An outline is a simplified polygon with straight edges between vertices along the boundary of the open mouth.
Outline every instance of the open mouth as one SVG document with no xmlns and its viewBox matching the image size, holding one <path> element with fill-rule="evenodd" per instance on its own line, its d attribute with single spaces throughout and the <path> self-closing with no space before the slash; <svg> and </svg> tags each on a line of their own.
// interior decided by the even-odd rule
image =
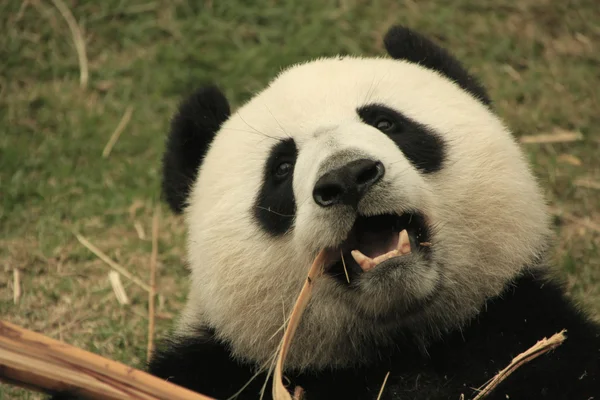
<svg viewBox="0 0 600 400">
<path fill-rule="evenodd" d="M 325 270 L 328 274 L 346 283 L 350 283 L 351 278 L 385 265 L 397 264 L 401 259 L 414 252 L 423 252 L 428 255 L 430 249 L 429 234 L 424 216 L 415 212 L 400 215 L 394 214 L 384 214 L 370 217 L 358 216 L 347 238 L 336 248 L 331 250 L 331 262 Z"/>
</svg>

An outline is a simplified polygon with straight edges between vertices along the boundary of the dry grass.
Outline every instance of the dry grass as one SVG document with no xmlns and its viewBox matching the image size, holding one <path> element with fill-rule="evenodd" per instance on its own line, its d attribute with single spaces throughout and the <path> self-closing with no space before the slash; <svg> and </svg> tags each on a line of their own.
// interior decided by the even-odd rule
<svg viewBox="0 0 600 400">
<path fill-rule="evenodd" d="M 65 3 L 61 0 L 52 0 L 53 3 L 59 11 L 67 23 L 72 35 L 74 44 L 77 52 L 78 59 L 80 70 L 80 84 L 82 88 L 86 88 L 89 79 L 88 64 L 85 41 L 81 30 L 72 13 Z"/>
<path fill-rule="evenodd" d="M 103 150 L 102 155 L 105 159 L 109 156 L 112 149 L 118 140 L 121 134 L 125 129 L 131 118 L 133 111 L 133 107 L 129 106 L 126 110 L 124 114 L 119 123 L 112 134 L 104 149 Z"/>
</svg>

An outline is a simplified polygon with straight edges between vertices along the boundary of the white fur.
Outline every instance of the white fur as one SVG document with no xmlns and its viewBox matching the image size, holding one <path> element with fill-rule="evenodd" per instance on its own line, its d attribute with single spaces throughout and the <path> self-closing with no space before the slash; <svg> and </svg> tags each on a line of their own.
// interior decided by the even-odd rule
<svg viewBox="0 0 600 400">
<path fill-rule="evenodd" d="M 332 58 L 296 65 L 283 72 L 264 90 L 233 114 L 217 135 L 201 167 L 185 214 L 189 230 L 188 251 L 192 282 L 187 306 L 178 327 L 183 334 L 202 323 L 214 327 L 219 336 L 231 342 L 236 356 L 264 363 L 275 352 L 281 336 L 281 328 L 293 305 L 314 256 L 322 247 L 340 244 L 352 225 L 352 216 L 318 207 L 312 199 L 312 190 L 324 161 L 341 151 L 372 156 L 384 162 L 386 189 L 375 189 L 360 204 L 361 213 L 372 214 L 417 208 L 424 213 L 434 227 L 431 263 L 412 255 L 410 268 L 394 270 L 384 277 L 376 271 L 362 279 L 360 290 L 351 292 L 328 277 L 317 282 L 312 300 L 294 340 L 287 364 L 292 367 L 321 367 L 367 361 L 373 349 L 388 342 L 390 330 L 404 327 L 426 338 L 457 327 L 475 314 L 487 297 L 498 294 L 507 282 L 541 253 L 549 230 L 544 201 L 521 151 L 501 121 L 481 103 L 441 75 L 407 62 L 386 59 Z M 293 185 L 298 211 L 292 232 L 276 239 L 269 236 L 253 221 L 252 208 L 263 177 L 264 163 L 277 138 L 293 137 L 299 150 Z M 388 137 L 360 121 L 356 108 L 371 103 L 382 103 L 435 130 L 447 144 L 447 160 L 441 172 L 423 175 L 417 171 Z M 438 296 L 419 311 L 376 324 L 370 319 L 408 306 L 431 295 Z"/>
</svg>

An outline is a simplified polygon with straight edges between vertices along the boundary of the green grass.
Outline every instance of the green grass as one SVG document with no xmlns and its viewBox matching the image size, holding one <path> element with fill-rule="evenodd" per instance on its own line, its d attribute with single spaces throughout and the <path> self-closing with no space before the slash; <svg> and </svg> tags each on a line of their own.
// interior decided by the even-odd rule
<svg viewBox="0 0 600 400">
<path fill-rule="evenodd" d="M 580 131 L 585 139 L 577 142 L 525 146 L 552 207 L 564 217 L 557 218 L 557 242 L 552 257 L 568 281 L 572 295 L 600 314 L 600 190 L 577 185 L 577 179 L 588 178 L 600 183 L 600 101 L 600 9 L 594 0 L 562 2 L 502 1 L 477 5 L 475 1 L 317 0 L 295 1 L 256 0 L 204 1 L 66 1 L 84 34 L 90 75 L 87 89 L 80 88 L 78 59 L 69 28 L 51 1 L 5 1 L 0 6 L 0 124 L 0 317 L 139 368 L 144 362 L 147 336 L 146 293 L 124 279 L 131 305 L 120 306 L 112 293 L 107 276 L 109 268 L 76 240 L 72 232 L 77 230 L 115 260 L 143 279 L 148 279 L 151 244 L 149 240 L 153 206 L 158 202 L 160 159 L 169 120 L 180 97 L 195 86 L 214 80 L 221 85 L 234 105 L 240 104 L 286 65 L 319 56 L 342 54 L 383 55 L 382 36 L 392 23 L 409 24 L 451 49 L 487 86 L 499 111 L 517 136 L 551 132 L 556 129 Z M 163 205 L 159 245 L 158 287 L 165 301 L 159 309 L 157 337 L 165 335 L 186 295 L 182 221 L 170 215 Z M 129 106 L 134 115 L 108 158 L 101 158 L 102 150 Z M 22 295 L 17 305 L 12 301 L 14 268 L 21 270 Z M 0 399 L 39 397 L 2 386 Z M 147 237 L 140 240 L 134 224 L 141 224 Z"/>
</svg>

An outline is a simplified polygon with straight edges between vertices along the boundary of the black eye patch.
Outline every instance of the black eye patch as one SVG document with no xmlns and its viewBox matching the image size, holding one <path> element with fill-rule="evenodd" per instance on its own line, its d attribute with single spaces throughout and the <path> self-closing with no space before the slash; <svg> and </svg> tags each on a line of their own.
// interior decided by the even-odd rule
<svg viewBox="0 0 600 400">
<path fill-rule="evenodd" d="M 275 236 L 285 234 L 291 227 L 295 218 L 296 206 L 292 185 L 294 169 L 298 153 L 296 145 L 293 139 L 287 139 L 279 142 L 271 148 L 271 152 L 265 164 L 262 184 L 258 195 L 256 199 L 253 214 L 256 220 L 265 231 Z"/>
<path fill-rule="evenodd" d="M 378 129 L 392 139 L 408 160 L 419 170 L 424 173 L 432 173 L 441 170 L 445 157 L 445 144 L 441 137 L 430 128 L 408 118 L 395 110 L 385 106 L 376 104 L 359 107 L 357 110 L 358 115 L 363 122 Z"/>
</svg>

